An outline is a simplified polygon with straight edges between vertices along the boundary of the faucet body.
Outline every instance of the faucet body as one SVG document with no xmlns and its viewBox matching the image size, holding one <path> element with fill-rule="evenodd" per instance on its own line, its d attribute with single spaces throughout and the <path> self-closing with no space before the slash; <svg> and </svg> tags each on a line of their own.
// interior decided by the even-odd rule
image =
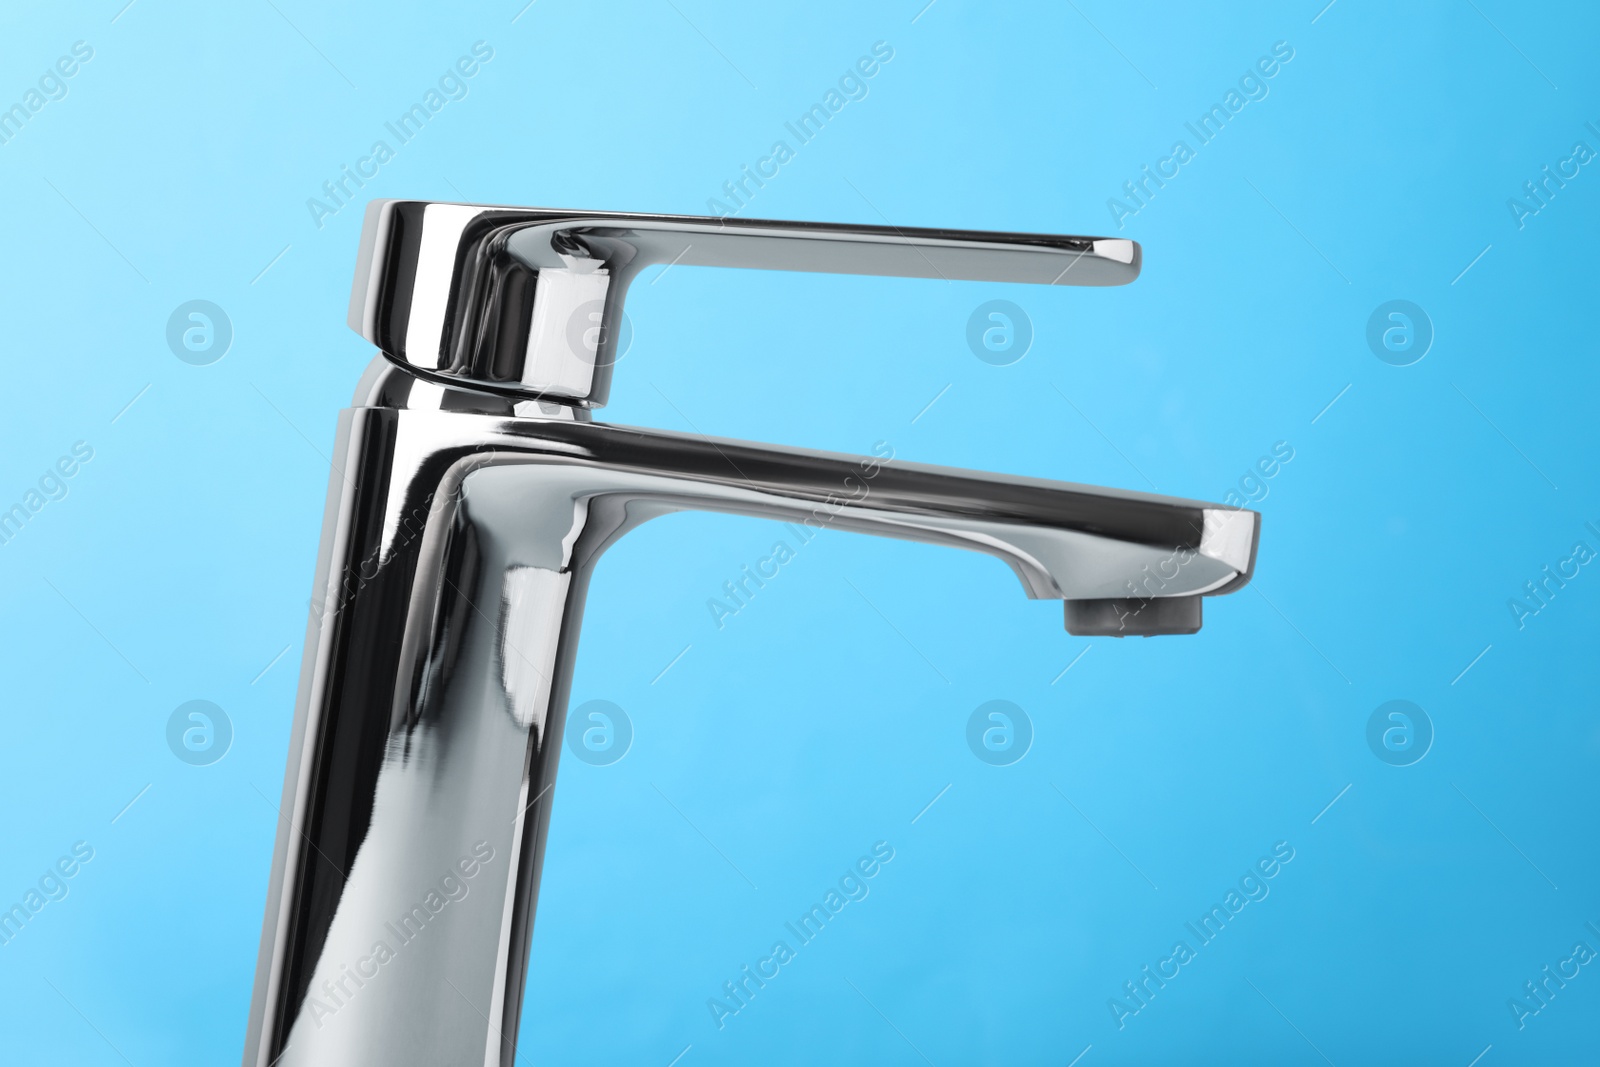
<svg viewBox="0 0 1600 1067">
<path fill-rule="evenodd" d="M 521 388 L 421 368 L 393 343 L 377 358 L 340 421 L 244 1062 L 246 1066 L 512 1064 L 538 885 L 587 582 L 604 548 L 644 521 L 679 509 L 722 511 L 986 551 L 1010 565 L 1029 597 L 1065 600 L 1069 628 L 1095 633 L 1191 632 L 1199 626 L 1199 597 L 1230 591 L 1249 580 L 1259 516 L 1229 507 L 1048 481 L 974 474 L 886 459 L 803 451 L 593 422 L 594 396 Z M 557 377 L 571 383 L 604 368 L 602 336 Z M 558 282 L 589 302 L 601 286 Z"/>
</svg>

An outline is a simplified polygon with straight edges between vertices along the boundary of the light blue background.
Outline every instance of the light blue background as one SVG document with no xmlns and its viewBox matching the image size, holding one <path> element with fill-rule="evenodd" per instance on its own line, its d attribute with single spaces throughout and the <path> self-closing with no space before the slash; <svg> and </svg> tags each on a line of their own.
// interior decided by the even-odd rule
<svg viewBox="0 0 1600 1067">
<path fill-rule="evenodd" d="M 810 3 L 785 10 L 716 0 L 348 5 L 97 0 L 8 7 L 0 19 L 0 105 L 9 106 L 79 39 L 95 56 L 0 152 L 0 303 L 6 360 L 0 507 L 10 507 L 80 439 L 95 455 L 0 553 L 4 738 L 0 903 L 12 902 L 80 839 L 95 856 L 0 954 L 0 1060 L 84 1064 L 232 1064 L 243 1042 L 335 419 L 372 353 L 344 324 L 360 206 L 315 226 L 305 204 L 479 39 L 495 57 L 360 194 L 696 214 L 880 39 L 895 57 L 757 196 L 745 216 L 1131 236 L 1145 245 L 1146 271 L 1130 288 L 1098 290 L 677 270 L 639 283 L 608 420 L 857 453 L 888 440 L 900 458 L 1220 500 L 1279 440 L 1295 454 L 1270 482 L 1253 587 L 1209 603 L 1199 636 L 1123 642 L 1066 636 L 1056 602 L 1028 602 L 1004 566 L 985 557 L 831 532 L 814 541 L 719 632 L 705 602 L 770 548 L 779 526 L 724 516 L 669 516 L 628 537 L 598 568 L 573 698 L 613 700 L 634 720 L 633 750 L 608 768 L 564 758 L 523 1024 L 526 1063 L 1057 1063 L 1559 1063 L 1593 1059 L 1600 967 L 1588 966 L 1520 1031 L 1506 1001 L 1600 926 L 1595 655 L 1600 576 L 1587 566 L 1520 631 L 1506 603 L 1600 522 L 1594 459 L 1596 166 L 1588 166 L 1520 230 L 1505 202 L 1580 139 L 1600 150 L 1596 15 L 1583 4 L 1311 2 L 1210 5 Z M 705 1004 L 877 840 L 896 856 L 821 937 L 719 1032 Z M 1120 1031 L 1107 1004 L 1280 840 L 1296 850 L 1270 887 Z M 1119 232 L 1105 205 L 1280 40 L 1295 58 Z M 1009 368 L 981 363 L 964 344 L 968 313 L 991 298 L 1020 303 L 1036 330 L 1032 351 Z M 1023 706 L 1037 735 L 1020 763 L 988 767 L 965 747 L 966 717 L 992 698 Z M 1437 336 L 1422 362 L 1394 368 L 1367 349 L 1367 316 L 1391 298 L 1425 307 Z M 1366 745 L 1368 715 L 1391 698 L 1419 703 L 1438 736 L 1414 767 L 1386 766 Z M 197 297 L 225 307 L 236 337 L 220 363 L 191 367 L 165 346 L 168 314 Z M 194 768 L 166 748 L 166 718 L 191 698 L 222 705 L 236 734 L 224 760 Z"/>
</svg>

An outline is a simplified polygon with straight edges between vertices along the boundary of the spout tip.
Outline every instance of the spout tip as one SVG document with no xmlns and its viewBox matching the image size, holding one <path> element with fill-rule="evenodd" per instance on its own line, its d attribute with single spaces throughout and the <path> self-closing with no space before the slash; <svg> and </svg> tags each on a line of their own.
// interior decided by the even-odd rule
<svg viewBox="0 0 1600 1067">
<path fill-rule="evenodd" d="M 1077 636 L 1105 636 L 1120 637 L 1194 634 L 1200 630 L 1202 623 L 1202 596 L 1192 596 L 1139 599 L 1085 599 L 1065 601 L 1065 627 L 1068 633 Z"/>
</svg>

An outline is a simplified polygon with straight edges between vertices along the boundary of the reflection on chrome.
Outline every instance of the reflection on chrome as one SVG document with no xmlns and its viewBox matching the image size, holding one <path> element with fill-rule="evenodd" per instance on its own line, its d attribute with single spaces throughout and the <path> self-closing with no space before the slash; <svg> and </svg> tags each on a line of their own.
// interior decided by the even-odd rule
<svg viewBox="0 0 1600 1067">
<path fill-rule="evenodd" d="M 1063 600 L 1070 632 L 1121 636 L 1195 632 L 1203 596 L 1232 592 L 1250 579 L 1259 516 L 1236 508 L 1058 482 L 1000 476 L 597 423 L 590 416 L 607 396 L 627 284 L 646 264 L 663 263 L 1083 285 L 1125 284 L 1139 273 L 1139 247 L 1123 240 L 503 208 L 379 201 L 368 207 L 350 323 L 381 350 L 340 421 L 244 1062 L 248 1066 L 510 1064 L 515 1054 L 532 923 L 585 590 L 602 551 L 640 523 L 675 510 L 719 511 L 803 523 L 822 512 L 834 528 L 971 549 L 1005 561 L 1029 597 Z M 871 492 L 840 493 L 870 464 Z"/>
</svg>

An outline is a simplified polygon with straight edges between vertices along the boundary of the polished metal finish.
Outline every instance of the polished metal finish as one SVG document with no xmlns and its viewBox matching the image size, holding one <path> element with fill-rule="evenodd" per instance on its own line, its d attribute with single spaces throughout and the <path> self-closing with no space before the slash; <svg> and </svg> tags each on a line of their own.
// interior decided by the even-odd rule
<svg viewBox="0 0 1600 1067">
<path fill-rule="evenodd" d="M 725 264 L 1061 282 L 1061 270 L 1102 285 L 1135 275 L 1139 250 L 1129 242 L 919 231 L 745 223 L 704 220 L 389 203 L 370 209 L 353 309 L 360 328 L 383 347 L 340 425 L 244 1063 L 248 1065 L 509 1065 L 514 1057 L 539 877 L 586 585 L 604 548 L 647 519 L 683 508 L 753 515 L 983 551 L 1008 563 L 1029 597 L 1064 600 L 1069 630 L 1134 635 L 1194 632 L 1202 596 L 1228 592 L 1249 580 L 1259 527 L 1253 511 L 1043 480 L 983 475 L 902 462 L 884 450 L 863 458 L 594 423 L 589 410 L 605 394 L 604 359 L 586 362 L 541 325 L 541 292 L 558 292 L 559 313 L 598 298 L 608 322 L 620 313 L 621 288 L 553 277 L 546 249 L 625 280 L 639 263 L 706 241 L 705 257 Z M 452 233 L 436 263 L 425 252 L 436 207 Z"/>
<path fill-rule="evenodd" d="M 540 397 L 597 408 L 606 402 L 625 295 L 631 280 L 647 266 L 662 264 L 1094 286 L 1125 284 L 1139 275 L 1139 246 L 1130 240 L 517 208 L 379 200 L 368 207 L 348 323 L 389 356 L 428 378 L 520 397 Z"/>
</svg>

